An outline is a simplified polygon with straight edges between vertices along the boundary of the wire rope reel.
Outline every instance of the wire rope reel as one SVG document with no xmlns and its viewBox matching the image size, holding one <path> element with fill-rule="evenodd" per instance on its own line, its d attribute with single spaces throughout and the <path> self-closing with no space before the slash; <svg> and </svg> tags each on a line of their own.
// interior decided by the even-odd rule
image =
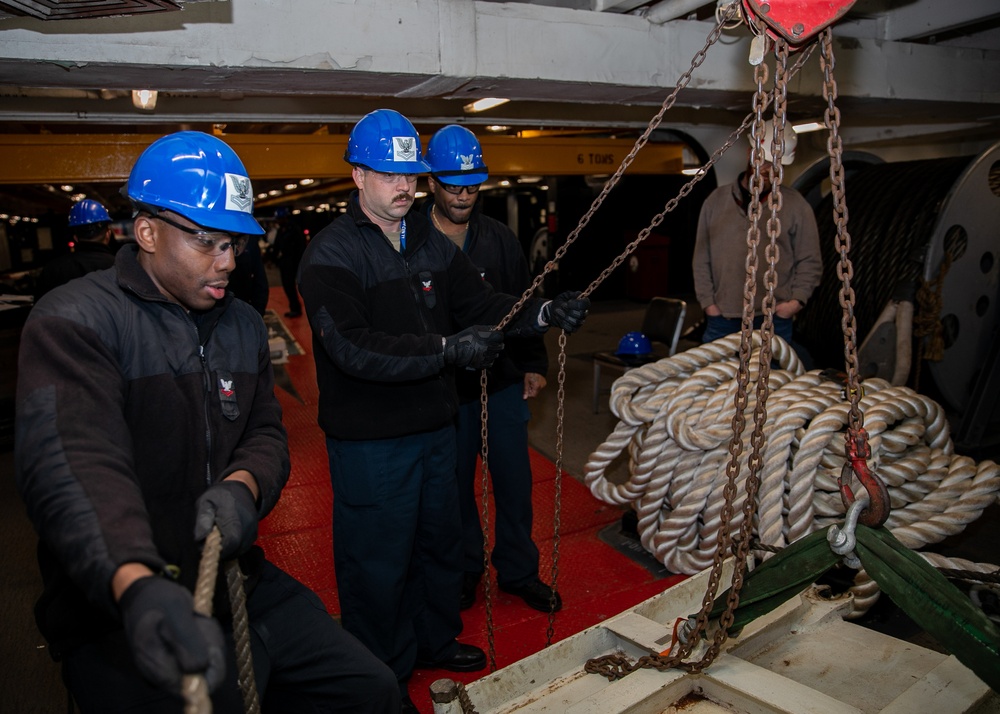
<svg viewBox="0 0 1000 714">
<path fill-rule="evenodd" d="M 991 336 L 1000 318 L 1000 242 L 1000 143 L 976 157 L 968 156 L 887 163 L 859 153 L 847 154 L 850 220 L 855 287 L 860 298 L 855 307 L 859 337 L 867 337 L 890 302 L 904 299 L 914 304 L 914 330 L 926 323 L 944 352 L 927 352 L 932 340 L 924 340 L 924 374 L 929 373 L 939 391 L 935 395 L 955 411 L 964 412 L 974 394 L 977 370 L 987 362 Z M 831 197 L 821 195 L 821 181 L 829 172 L 829 160 L 820 160 L 803 172 L 794 184 L 815 206 L 824 266 L 823 279 L 796 325 L 803 343 L 821 366 L 830 366 L 842 350 L 842 337 L 829 327 L 839 320 L 836 270 L 837 256 L 833 248 L 834 225 L 830 218 Z M 928 299 L 917 302 L 917 286 L 923 282 Z M 909 382 L 920 390 L 923 382 Z"/>
<path fill-rule="evenodd" d="M 932 284 L 944 270 L 940 294 L 940 321 L 943 334 L 943 353 L 940 360 L 930 359 L 928 367 L 942 395 L 953 408 L 963 411 L 973 396 L 976 376 L 969 371 L 985 364 L 991 339 L 1000 319 L 1000 176 L 1000 142 L 974 160 L 949 190 L 929 240 L 924 265 L 923 280 Z"/>
</svg>

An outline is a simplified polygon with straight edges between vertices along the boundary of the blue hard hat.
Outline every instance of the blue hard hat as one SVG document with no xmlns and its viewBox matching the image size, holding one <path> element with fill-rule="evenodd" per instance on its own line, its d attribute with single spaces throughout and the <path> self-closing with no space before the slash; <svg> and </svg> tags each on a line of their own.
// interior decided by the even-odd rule
<svg viewBox="0 0 1000 714">
<path fill-rule="evenodd" d="M 425 158 L 434 177 L 439 178 L 443 183 L 462 186 L 469 186 L 481 184 L 488 178 L 488 169 L 484 163 L 481 146 L 474 134 L 465 127 L 453 124 L 445 127 L 436 132 L 429 141 Z"/>
<path fill-rule="evenodd" d="M 169 209 L 202 227 L 232 233 L 260 235 L 265 232 L 253 216 L 253 191 L 245 167 L 231 147 L 216 137 L 198 131 L 182 131 L 162 137 L 145 149 L 134 165 L 127 184 L 127 195 L 137 208 Z"/>
<path fill-rule="evenodd" d="M 421 156 L 421 145 L 419 135 L 410 121 L 400 113 L 389 109 L 379 109 L 367 114 L 355 125 L 350 134 L 344 158 L 349 164 L 362 166 L 383 173 L 414 174 L 425 173 L 429 170 L 426 163 Z"/>
<path fill-rule="evenodd" d="M 110 222 L 111 218 L 103 205 L 96 201 L 91 199 L 83 199 L 73 205 L 69 212 L 68 225 L 72 227 L 86 225 L 103 222 Z"/>
<path fill-rule="evenodd" d="M 615 354 L 619 356 L 640 356 L 652 354 L 653 351 L 651 342 L 648 337 L 641 332 L 636 331 L 632 331 L 623 336 L 619 343 L 618 348 Z"/>
</svg>

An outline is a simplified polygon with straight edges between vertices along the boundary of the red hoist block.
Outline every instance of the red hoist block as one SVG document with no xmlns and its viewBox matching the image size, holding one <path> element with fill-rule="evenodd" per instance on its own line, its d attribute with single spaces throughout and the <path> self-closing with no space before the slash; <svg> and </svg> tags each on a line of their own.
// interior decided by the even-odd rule
<svg viewBox="0 0 1000 714">
<path fill-rule="evenodd" d="M 792 46 L 801 45 L 830 25 L 842 18 L 854 4 L 856 0 L 742 0 L 743 8 L 749 15 L 759 17 L 765 24 L 767 33 L 775 38 L 782 37 Z"/>
</svg>

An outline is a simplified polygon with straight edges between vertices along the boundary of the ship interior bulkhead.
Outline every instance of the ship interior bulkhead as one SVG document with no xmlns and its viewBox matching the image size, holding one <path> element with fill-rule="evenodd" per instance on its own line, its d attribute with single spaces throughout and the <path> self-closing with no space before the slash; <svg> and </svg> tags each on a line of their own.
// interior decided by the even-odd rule
<svg viewBox="0 0 1000 714">
<path fill-rule="evenodd" d="M 734 681 L 707 671 L 676 700 L 650 679 L 643 704 L 587 684 L 581 666 L 602 650 L 591 639 L 604 622 L 623 642 L 614 653 L 655 653 L 657 639 L 634 623 L 661 617 L 651 598 L 690 597 L 697 612 L 703 580 L 729 555 L 748 555 L 757 567 L 785 548 L 845 520 L 840 475 L 853 404 L 867 409 L 874 454 L 869 462 L 888 485 L 890 513 L 884 529 L 949 580 L 995 630 L 1000 622 L 1000 19 L 1000 3 L 983 0 L 405 0 L 0 0 L 0 471 L 0 539 L 3 544 L 0 712 L 75 712 L 31 613 L 41 585 L 35 558 L 37 539 L 13 483 L 18 339 L 43 265 L 72 249 L 68 211 L 86 197 L 108 208 L 116 242 L 131 240 L 131 208 L 121 189 L 135 160 L 153 140 L 177 130 L 198 130 L 224 139 L 244 161 L 252 181 L 265 259 L 282 214 L 310 238 L 344 212 L 354 186 L 344 155 L 351 127 L 375 108 L 394 108 L 412 121 L 424 143 L 445 124 L 462 124 L 478 136 L 490 174 L 479 193 L 479 208 L 515 231 L 540 297 L 586 289 L 593 305 L 584 329 L 565 338 L 549 330 L 549 385 L 531 405 L 530 439 L 536 540 L 542 553 L 542 579 L 557 584 L 565 607 L 551 618 L 494 589 L 463 612 L 463 639 L 490 651 L 489 672 L 417 671 L 409 687 L 422 712 L 682 711 L 807 711 L 725 698 Z M 741 357 L 740 334 L 702 346 L 705 318 L 695 294 L 692 260 L 701 207 L 710 193 L 762 160 L 751 137 L 758 109 L 798 141 L 794 161 L 783 167 L 781 184 L 801 192 L 817 217 L 823 278 L 795 322 L 793 346 L 773 350 L 769 396 L 755 392 L 760 339 Z M 259 541 L 269 558 L 313 588 L 337 617 L 337 584 L 330 550 L 332 497 L 324 437 L 316 422 L 318 392 L 308 319 L 290 316 L 276 265 L 269 261 L 268 323 L 278 393 L 289 438 L 293 473 L 276 509 L 260 526 Z M 934 709 L 903 708 L 917 696 L 912 681 L 869 698 L 846 691 L 862 666 L 840 657 L 841 675 L 779 661 L 791 634 L 761 656 L 750 624 L 719 657 L 741 657 L 822 694 L 809 712 L 1000 711 L 1000 652 L 974 666 L 959 655 L 953 696 L 927 694 Z M 953 647 L 866 575 L 838 566 L 815 580 L 844 601 L 810 601 L 810 610 L 930 653 L 915 676 L 926 687 Z M 718 512 L 731 505 L 722 488 L 733 439 L 744 445 L 739 499 L 750 472 L 759 479 L 751 546 L 717 544 Z M 640 330 L 663 298 L 681 309 L 666 336 L 655 336 L 656 361 L 625 364 L 611 356 L 624 334 Z M 763 200 L 757 270 L 767 269 L 768 206 Z M 443 678 L 462 682 L 470 702 L 429 689 Z M 757 426 L 767 435 L 763 464 L 747 463 Z M 423 176 L 417 181 L 417 207 L 432 198 Z M 557 669 L 554 646 L 581 665 Z M 743 426 L 734 417 L 734 398 L 744 397 Z M 737 515 L 731 535 L 750 537 Z M 767 398 L 766 425 L 753 408 Z"/>
</svg>

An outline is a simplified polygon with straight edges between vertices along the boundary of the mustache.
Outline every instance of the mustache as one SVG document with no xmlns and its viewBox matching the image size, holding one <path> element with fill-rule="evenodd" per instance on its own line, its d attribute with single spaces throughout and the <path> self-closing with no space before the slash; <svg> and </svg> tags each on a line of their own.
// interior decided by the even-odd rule
<svg viewBox="0 0 1000 714">
<path fill-rule="evenodd" d="M 407 193 L 399 193 L 391 200 L 394 202 L 400 200 L 412 201 L 414 199 Z"/>
</svg>

